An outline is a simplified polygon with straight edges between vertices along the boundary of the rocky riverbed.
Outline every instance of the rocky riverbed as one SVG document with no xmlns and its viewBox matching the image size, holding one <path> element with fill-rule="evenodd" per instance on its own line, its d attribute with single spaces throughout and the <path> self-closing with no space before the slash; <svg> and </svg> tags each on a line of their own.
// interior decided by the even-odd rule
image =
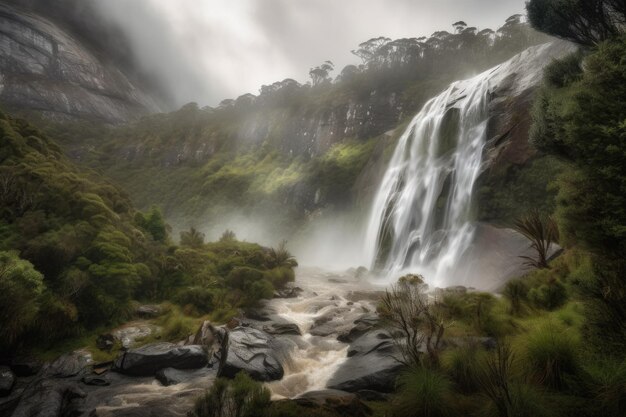
<svg viewBox="0 0 626 417">
<path fill-rule="evenodd" d="M 95 364 L 87 351 L 71 352 L 48 364 L 17 363 L 2 370 L 2 389 L 9 394 L 0 399 L 0 414 L 14 417 L 99 416 L 184 416 L 191 407 L 196 397 L 209 388 L 217 375 L 230 377 L 244 369 L 255 379 L 266 382 L 275 398 L 314 398 L 317 403 L 329 396 L 350 402 L 355 399 L 348 392 L 370 397 L 388 391 L 400 365 L 389 356 L 394 348 L 388 335 L 378 327 L 375 304 L 383 288 L 367 281 L 362 270 L 351 270 L 341 273 L 302 268 L 294 285 L 258 307 L 244 312 L 227 326 L 215 326 L 207 322 L 187 340 L 176 343 L 154 343 L 133 349 L 134 336 L 141 337 L 155 328 L 147 321 L 133 322 L 111 333 L 128 347 L 113 363 Z"/>
</svg>

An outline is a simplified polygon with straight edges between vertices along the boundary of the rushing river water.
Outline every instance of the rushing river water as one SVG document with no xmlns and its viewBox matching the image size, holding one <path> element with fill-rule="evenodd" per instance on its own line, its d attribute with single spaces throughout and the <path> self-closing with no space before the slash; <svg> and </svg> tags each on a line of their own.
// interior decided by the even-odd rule
<svg viewBox="0 0 626 417">
<path fill-rule="evenodd" d="M 302 333 L 302 337 L 294 337 L 298 346 L 293 350 L 285 364 L 285 377 L 281 380 L 267 384 L 275 397 L 294 397 L 305 392 L 325 388 L 328 381 L 347 358 L 348 344 L 337 341 L 338 335 L 352 328 L 356 319 L 375 310 L 378 297 L 383 288 L 369 282 L 364 278 L 356 278 L 354 271 L 340 272 L 330 272 L 314 268 L 299 268 L 295 285 L 304 290 L 298 298 L 284 298 L 271 300 L 266 306 L 267 310 L 288 321 L 297 323 Z"/>
</svg>

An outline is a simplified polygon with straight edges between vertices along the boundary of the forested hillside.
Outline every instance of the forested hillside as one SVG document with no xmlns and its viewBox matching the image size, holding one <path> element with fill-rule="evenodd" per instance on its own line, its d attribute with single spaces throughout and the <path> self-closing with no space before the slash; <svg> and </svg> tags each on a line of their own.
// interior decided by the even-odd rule
<svg viewBox="0 0 626 417">
<path fill-rule="evenodd" d="M 72 157 L 110 176 L 121 184 L 141 208 L 157 203 L 177 225 L 188 227 L 188 216 L 210 221 L 236 209 L 247 213 L 253 208 L 272 213 L 280 210 L 283 223 L 301 224 L 307 214 L 326 207 L 348 207 L 371 198 L 381 169 L 403 127 L 425 102 L 453 81 L 476 74 L 505 60 L 532 45 L 546 42 L 549 38 L 530 29 L 521 16 L 511 16 L 497 31 L 472 27 L 463 22 L 455 22 L 452 32 L 440 31 L 429 37 L 393 40 L 382 37 L 374 38 L 359 45 L 353 52 L 363 62 L 357 66 L 351 65 L 334 74 L 332 62 L 311 69 L 311 82 L 304 85 L 290 79 L 261 87 L 259 95 L 248 94 L 233 100 L 224 100 L 218 108 L 200 108 L 192 103 L 173 113 L 154 115 L 124 127 L 114 128 L 80 124 L 73 126 L 46 126 L 47 131 L 59 140 Z"/>
<path fill-rule="evenodd" d="M 254 244 L 237 242 L 233 233 L 226 233 L 220 243 L 204 244 L 204 235 L 194 230 L 183 233 L 180 248 L 172 243 L 168 228 L 160 211 L 155 207 L 144 213 L 135 210 L 126 194 L 96 173 L 76 167 L 50 139 L 24 121 L 0 114 L 0 199 L 2 210 L 0 221 L 0 353 L 9 353 L 18 348 L 31 349 L 76 336 L 99 326 L 117 324 L 133 315 L 133 300 L 152 301 L 171 300 L 188 307 L 188 313 L 198 316 L 210 312 L 226 317 L 232 314 L 232 308 L 252 304 L 258 299 L 271 297 L 274 290 L 293 280 L 292 263 L 286 251 L 271 251 Z"/>
</svg>

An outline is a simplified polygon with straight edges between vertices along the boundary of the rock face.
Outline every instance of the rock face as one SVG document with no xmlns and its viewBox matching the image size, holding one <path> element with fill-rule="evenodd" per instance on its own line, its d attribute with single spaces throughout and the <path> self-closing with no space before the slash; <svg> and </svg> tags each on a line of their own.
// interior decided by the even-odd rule
<svg viewBox="0 0 626 417">
<path fill-rule="evenodd" d="M 350 392 L 357 392 L 363 390 L 367 390 L 387 393 L 392 391 L 395 385 L 395 379 L 404 366 L 392 357 L 397 353 L 394 343 L 388 334 L 382 331 L 373 331 L 360 337 L 349 346 L 348 353 L 349 359 L 341 365 L 326 385 L 332 389 Z"/>
<path fill-rule="evenodd" d="M 228 352 L 219 370 L 219 376 L 232 378 L 241 371 L 245 371 L 254 379 L 260 381 L 269 381 L 278 380 L 282 378 L 284 374 L 284 369 L 277 356 L 277 350 L 272 337 L 268 334 L 262 331 L 249 327 L 238 327 L 229 332 Z"/>
<path fill-rule="evenodd" d="M 123 122 L 142 115 L 158 111 L 159 107 L 156 102 L 133 85 L 125 75 L 113 66 L 103 62 L 77 40 L 51 22 L 39 16 L 16 7 L 0 4 L 0 103 L 8 109 L 41 111 L 48 116 L 59 120 L 76 119 L 85 119 L 116 123 Z"/>
<path fill-rule="evenodd" d="M 179 346 L 169 343 L 157 343 L 124 352 L 114 363 L 114 370 L 120 373 L 133 376 L 151 376 L 161 369 L 165 368 L 186 369 L 195 369 L 203 367 L 208 364 L 208 359 L 207 354 L 203 348 L 197 345 Z"/>
</svg>

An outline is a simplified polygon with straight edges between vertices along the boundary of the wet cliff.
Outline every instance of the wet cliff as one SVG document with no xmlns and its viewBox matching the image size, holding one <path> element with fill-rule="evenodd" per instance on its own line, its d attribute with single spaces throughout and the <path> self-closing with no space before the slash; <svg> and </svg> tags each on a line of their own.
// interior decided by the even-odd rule
<svg viewBox="0 0 626 417">
<path fill-rule="evenodd" d="M 11 111 L 38 111 L 48 117 L 59 120 L 71 120 L 84 119 L 112 123 L 124 122 L 143 115 L 161 110 L 161 105 L 149 94 L 137 87 L 111 58 L 100 53 L 88 42 L 72 34 L 68 22 L 58 22 L 45 18 L 33 11 L 6 3 L 0 5 L 0 105 Z"/>
</svg>

